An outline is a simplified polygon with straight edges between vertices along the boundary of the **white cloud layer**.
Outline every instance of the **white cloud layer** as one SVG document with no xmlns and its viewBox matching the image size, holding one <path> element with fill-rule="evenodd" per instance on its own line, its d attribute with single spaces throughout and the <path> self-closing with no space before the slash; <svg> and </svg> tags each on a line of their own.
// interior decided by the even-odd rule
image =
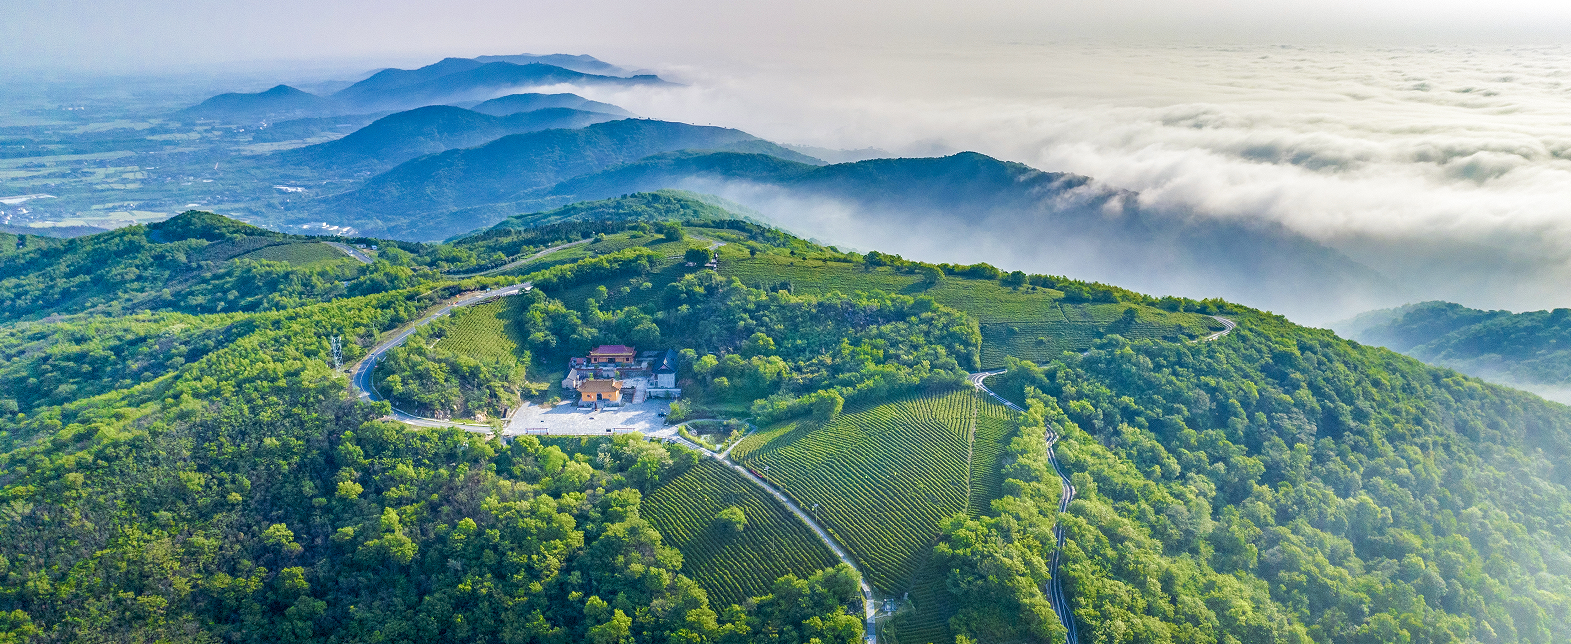
<svg viewBox="0 0 1571 644">
<path fill-rule="evenodd" d="M 1233 47 L 1020 45 L 956 49 L 863 48 L 742 67 L 677 67 L 670 70 L 694 84 L 686 91 L 603 95 L 644 115 L 739 127 L 773 140 L 829 147 L 879 147 L 899 153 L 920 155 L 970 149 L 1051 171 L 1075 172 L 1140 193 L 1152 205 L 1189 207 L 1209 217 L 1273 219 L 1344 252 L 1405 286 L 1401 299 L 1444 298 L 1476 306 L 1528 309 L 1571 306 L 1571 149 L 1571 49 L 1560 47 Z"/>
</svg>

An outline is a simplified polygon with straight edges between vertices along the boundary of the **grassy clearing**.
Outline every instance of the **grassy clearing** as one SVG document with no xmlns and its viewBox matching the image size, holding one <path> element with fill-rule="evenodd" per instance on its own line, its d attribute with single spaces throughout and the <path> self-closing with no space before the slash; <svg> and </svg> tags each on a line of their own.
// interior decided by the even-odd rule
<svg viewBox="0 0 1571 644">
<path fill-rule="evenodd" d="M 346 263 L 355 261 L 342 252 L 326 244 L 318 242 L 303 242 L 274 245 L 262 248 L 236 258 L 287 262 L 297 266 L 319 266 Z"/>
<path fill-rule="evenodd" d="M 837 563 L 834 556 L 803 523 L 743 477 L 711 459 L 702 458 L 692 469 L 658 488 L 642 502 L 641 513 L 684 558 L 683 572 L 705 588 L 717 609 L 768 593 L 772 582 L 790 573 L 802 577 Z M 716 520 L 716 515 L 732 505 L 742 510 L 747 525 L 740 533 Z"/>
<path fill-rule="evenodd" d="M 898 593 L 909 587 L 914 573 L 928 553 L 942 519 L 967 510 L 971 497 L 967 462 L 970 427 L 977 408 L 977 397 L 970 390 L 911 398 L 841 415 L 824 425 L 800 419 L 766 430 L 767 443 L 751 436 L 732 456 L 781 488 L 814 514 L 862 564 L 870 583 L 885 593 Z"/>
</svg>

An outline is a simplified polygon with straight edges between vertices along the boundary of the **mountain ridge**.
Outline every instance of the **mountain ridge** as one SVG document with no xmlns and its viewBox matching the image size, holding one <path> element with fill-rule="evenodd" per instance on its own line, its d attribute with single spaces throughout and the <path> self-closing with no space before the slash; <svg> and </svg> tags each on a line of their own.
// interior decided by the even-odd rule
<svg viewBox="0 0 1571 644">
<path fill-rule="evenodd" d="M 517 201 L 529 194 L 570 178 L 661 152 L 692 148 L 714 149 L 736 146 L 751 150 L 768 150 L 791 159 L 811 159 L 738 130 L 643 119 L 625 119 L 601 123 L 574 130 L 554 130 L 505 136 L 475 148 L 457 149 L 416 158 L 370 179 L 359 189 L 324 199 L 314 208 L 341 213 L 342 218 L 364 217 L 356 227 L 368 231 L 386 230 L 391 235 L 419 234 L 425 239 L 441 239 L 491 225 L 504 217 L 495 215 L 486 220 L 438 221 L 432 216 L 487 204 Z"/>
<path fill-rule="evenodd" d="M 719 195 L 762 213 L 768 220 L 857 247 L 887 248 L 901 252 L 939 252 L 910 240 L 966 237 L 1021 257 L 1038 257 L 1040 271 L 1084 275 L 1101 282 L 1134 284 L 1147 292 L 1221 295 L 1250 302 L 1261 292 L 1287 292 L 1281 299 L 1253 303 L 1294 314 L 1346 308 L 1345 301 L 1386 298 L 1394 287 L 1384 277 L 1331 248 L 1282 226 L 1265 220 L 1223 220 L 1182 212 L 1162 211 L 1142 206 L 1137 193 L 1099 183 L 1087 176 L 1049 172 L 971 152 L 942 157 L 873 160 L 817 166 L 739 152 L 673 151 L 610 167 L 527 193 L 517 203 L 474 206 L 474 211 L 487 217 L 545 210 L 576 201 L 602 199 L 628 193 L 672 188 Z M 986 256 L 974 253 L 951 261 L 979 261 Z"/>
<path fill-rule="evenodd" d="M 470 101 L 485 101 L 526 87 L 552 85 L 643 87 L 676 86 L 653 74 L 605 75 L 581 71 L 542 62 L 548 60 L 584 63 L 576 66 L 598 68 L 579 59 L 564 60 L 547 56 L 495 56 L 484 60 L 451 57 L 413 70 L 390 68 L 381 70 L 328 96 L 315 95 L 287 85 L 279 85 L 261 92 L 220 94 L 174 113 L 175 118 L 228 120 L 238 122 L 280 118 L 320 117 L 360 112 L 399 111 L 428 105 Z"/>
<path fill-rule="evenodd" d="M 340 139 L 280 153 L 277 158 L 282 163 L 301 163 L 343 171 L 368 166 L 380 172 L 414 158 L 451 149 L 479 146 L 506 135 L 561 128 L 573 129 L 620 118 L 614 115 L 559 107 L 545 108 L 498 117 L 452 106 L 433 105 L 397 113 L 382 118 Z"/>
<path fill-rule="evenodd" d="M 1388 348 L 1432 364 L 1533 392 L 1559 402 L 1571 404 L 1571 309 L 1564 308 L 1514 313 L 1510 311 L 1473 309 L 1453 302 L 1427 301 L 1390 309 L 1371 311 L 1331 325 L 1340 333 L 1356 341 Z"/>
</svg>

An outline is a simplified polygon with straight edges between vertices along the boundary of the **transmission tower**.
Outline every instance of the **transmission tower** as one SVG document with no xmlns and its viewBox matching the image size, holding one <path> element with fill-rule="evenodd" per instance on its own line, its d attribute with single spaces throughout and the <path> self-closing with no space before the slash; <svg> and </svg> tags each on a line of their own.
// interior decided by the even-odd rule
<svg viewBox="0 0 1571 644">
<path fill-rule="evenodd" d="M 331 339 L 331 346 L 334 366 L 335 370 L 342 370 L 342 353 L 340 340 L 340 336 L 334 335 Z"/>
</svg>

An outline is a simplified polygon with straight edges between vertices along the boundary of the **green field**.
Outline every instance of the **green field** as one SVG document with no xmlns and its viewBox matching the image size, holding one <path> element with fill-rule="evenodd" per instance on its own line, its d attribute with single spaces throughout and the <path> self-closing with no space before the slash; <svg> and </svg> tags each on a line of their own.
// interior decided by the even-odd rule
<svg viewBox="0 0 1571 644">
<path fill-rule="evenodd" d="M 947 569 L 929 556 L 925 556 L 912 578 L 908 598 L 910 605 L 895 619 L 890 622 L 887 632 L 893 644 L 946 644 L 954 639 L 947 622 L 958 611 L 954 598 L 945 588 Z M 1014 412 L 987 396 L 978 396 L 974 419 L 968 514 L 973 517 L 988 513 L 992 500 L 1002 496 L 1003 477 L 1001 463 L 1008 435 L 1014 430 Z"/>
<path fill-rule="evenodd" d="M 706 589 L 716 610 L 768 593 L 774 580 L 789 573 L 805 578 L 813 572 L 837 563 L 833 553 L 799 520 L 768 495 L 735 472 L 709 458 L 702 458 L 693 468 L 655 490 L 642 503 L 641 514 L 664 537 L 664 542 L 677 548 L 683 556 L 683 572 Z M 715 521 L 716 514 L 731 505 L 742 509 L 748 526 L 740 533 Z"/>
<path fill-rule="evenodd" d="M 1002 496 L 1003 475 L 1001 469 L 1001 460 L 1007 445 L 1008 436 L 1015 430 L 1015 412 L 997 402 L 992 397 L 979 395 L 975 423 L 971 477 L 971 499 L 969 510 L 972 517 L 989 514 L 991 501 Z"/>
<path fill-rule="evenodd" d="M 947 572 L 940 563 L 928 556 L 914 575 L 908 595 L 902 595 L 909 603 L 892 619 L 888 621 L 881 634 L 886 636 L 891 644 L 949 644 L 955 640 L 947 622 L 957 613 L 958 607 L 954 598 L 945 588 Z"/>
<path fill-rule="evenodd" d="M 999 442 L 991 408 L 982 414 L 989 419 L 973 426 L 982 405 L 974 392 L 968 390 L 909 398 L 843 414 L 824 425 L 805 420 L 790 421 L 747 437 L 731 455 L 781 488 L 805 508 L 819 507 L 814 514 L 862 565 L 870 583 L 885 593 L 900 594 L 911 587 L 914 573 L 926 559 L 941 521 L 959 512 L 975 513 L 985 490 L 996 489 L 995 476 L 1001 445 L 987 444 L 972 452 L 973 427 L 984 442 Z"/>
<path fill-rule="evenodd" d="M 315 242 L 281 244 L 265 247 L 236 258 L 241 259 L 280 261 L 300 266 L 321 266 L 355 261 L 339 250 L 324 243 Z"/>
<path fill-rule="evenodd" d="M 446 335 L 440 341 L 442 347 L 453 352 L 467 355 L 483 362 L 508 359 L 523 360 L 525 356 L 511 322 L 521 315 L 522 300 L 515 298 L 502 298 L 496 301 L 457 310 L 446 324 Z"/>
</svg>

